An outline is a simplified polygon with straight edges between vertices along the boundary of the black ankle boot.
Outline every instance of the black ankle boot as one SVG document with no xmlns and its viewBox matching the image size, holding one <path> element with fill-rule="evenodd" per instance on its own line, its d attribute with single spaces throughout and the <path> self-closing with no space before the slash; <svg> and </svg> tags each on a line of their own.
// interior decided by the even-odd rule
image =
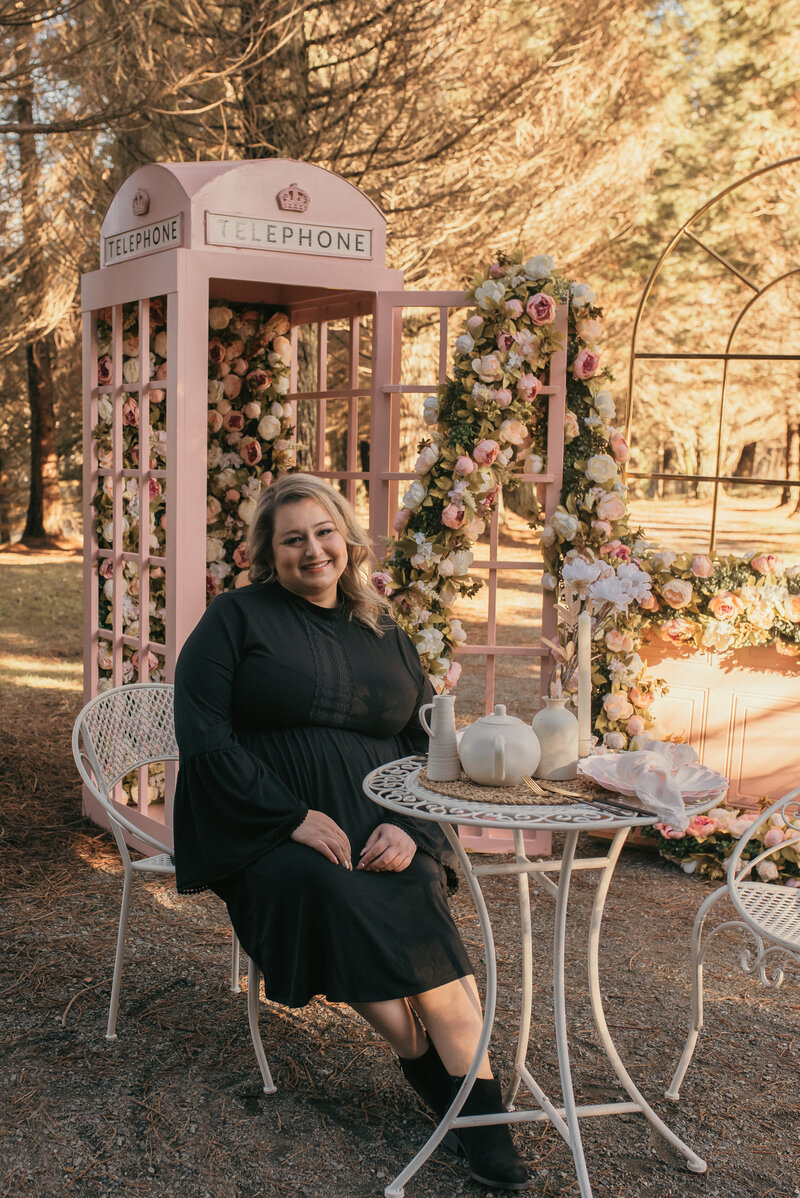
<svg viewBox="0 0 800 1198">
<path fill-rule="evenodd" d="M 452 1133 L 468 1162 L 472 1179 L 492 1189 L 521 1190 L 527 1187 L 528 1177 L 526 1166 L 514 1146 L 507 1123 L 482 1126 L 458 1128 Z M 501 1113 L 505 1111 L 498 1082 L 494 1079 L 477 1078 L 458 1116 Z M 452 1081 L 451 1101 L 464 1079 L 455 1077 Z"/>
<path fill-rule="evenodd" d="M 427 1050 L 421 1057 L 414 1059 L 406 1059 L 398 1057 L 398 1062 L 407 1081 L 433 1112 L 440 1118 L 448 1108 L 453 1096 L 453 1079 L 442 1062 L 434 1045 L 431 1041 Z"/>
</svg>

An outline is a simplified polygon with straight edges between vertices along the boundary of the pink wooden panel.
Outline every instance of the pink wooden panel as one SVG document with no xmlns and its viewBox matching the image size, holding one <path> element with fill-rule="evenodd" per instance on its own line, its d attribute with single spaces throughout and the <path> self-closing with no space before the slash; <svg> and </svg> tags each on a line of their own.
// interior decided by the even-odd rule
<svg viewBox="0 0 800 1198">
<path fill-rule="evenodd" d="M 657 700 L 654 711 L 666 732 L 684 732 L 705 764 L 729 777 L 731 784 L 727 802 L 732 806 L 753 807 L 762 795 L 776 799 L 798 784 L 800 777 L 800 668 L 794 659 L 781 655 L 772 647 L 743 649 L 724 657 L 704 652 L 685 652 L 676 647 L 655 644 L 647 646 L 643 654 L 655 675 L 667 681 L 669 693 Z"/>
</svg>

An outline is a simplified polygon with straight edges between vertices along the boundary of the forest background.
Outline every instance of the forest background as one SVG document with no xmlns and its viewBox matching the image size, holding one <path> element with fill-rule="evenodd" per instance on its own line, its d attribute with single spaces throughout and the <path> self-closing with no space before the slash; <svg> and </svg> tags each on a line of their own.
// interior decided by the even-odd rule
<svg viewBox="0 0 800 1198">
<path fill-rule="evenodd" d="M 567 0 L 317 0 L 245 0 L 217 3 L 181 0 L 69 0 L 46 7 L 23 0 L 1 0 L 0 25 L 0 542 L 22 535 L 27 542 L 76 532 L 74 511 L 81 470 L 79 274 L 98 267 L 100 220 L 118 185 L 139 163 L 170 160 L 223 160 L 276 156 L 312 161 L 347 178 L 373 198 L 388 217 L 390 265 L 403 269 L 411 287 L 459 286 L 493 253 L 523 247 L 527 254 L 551 252 L 562 271 L 592 285 L 605 309 L 605 353 L 619 379 L 614 395 L 622 415 L 630 329 L 642 288 L 667 239 L 705 200 L 746 173 L 796 153 L 800 85 L 796 49 L 800 32 L 799 0 L 601 0 L 586 6 Z M 797 472 L 800 410 L 795 363 L 774 370 L 770 389 L 743 384 L 726 433 L 727 473 Z M 716 448 L 711 411 L 688 382 L 667 389 L 654 380 L 637 428 L 637 467 L 704 473 Z M 716 213 L 715 246 L 749 270 L 753 255 L 797 262 L 796 186 L 786 178 L 763 187 L 744 209 L 732 203 Z M 678 260 L 669 282 L 672 298 L 651 336 L 703 343 L 720 323 L 723 291 L 714 261 Z M 798 300 L 791 278 L 779 297 L 780 319 L 765 307 L 750 334 L 793 341 Z M 751 229 L 769 223 L 771 250 Z M 748 249 L 741 249 L 742 220 L 751 224 Z"/>
</svg>

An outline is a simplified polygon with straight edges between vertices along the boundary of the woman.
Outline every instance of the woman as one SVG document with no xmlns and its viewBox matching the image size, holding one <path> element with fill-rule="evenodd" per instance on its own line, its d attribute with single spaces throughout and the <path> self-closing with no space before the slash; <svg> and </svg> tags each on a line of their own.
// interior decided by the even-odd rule
<svg viewBox="0 0 800 1198">
<path fill-rule="evenodd" d="M 444 1113 L 472 1060 L 481 1030 L 480 1004 L 469 961 L 449 912 L 445 884 L 455 860 L 439 825 L 387 814 L 365 796 L 360 783 L 371 768 L 426 747 L 416 714 L 431 692 L 413 645 L 388 614 L 388 604 L 369 584 L 365 572 L 370 556 L 368 541 L 345 500 L 328 483 L 297 473 L 275 483 L 261 497 L 250 532 L 251 585 L 220 596 L 211 604 L 181 652 L 176 673 L 176 729 L 181 757 L 174 812 L 177 883 L 182 893 L 210 888 L 224 900 L 244 950 L 261 966 L 268 999 L 296 1008 L 319 994 L 352 1005 L 395 1049 L 407 1080 L 439 1116 Z M 527 1175 L 504 1124 L 459 1130 L 456 1137 L 474 1178 L 493 1188 L 524 1189 Z M 485 1058 L 462 1113 L 502 1111 L 499 1087 Z"/>
</svg>

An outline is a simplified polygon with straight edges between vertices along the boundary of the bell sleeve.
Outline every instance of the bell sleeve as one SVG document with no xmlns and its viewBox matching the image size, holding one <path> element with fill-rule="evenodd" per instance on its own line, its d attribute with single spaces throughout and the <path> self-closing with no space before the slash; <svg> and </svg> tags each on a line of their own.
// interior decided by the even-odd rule
<svg viewBox="0 0 800 1198">
<path fill-rule="evenodd" d="M 180 652 L 175 678 L 175 726 L 180 758 L 174 805 L 174 834 L 177 889 L 183 893 L 204 890 L 287 839 L 305 818 L 308 808 L 257 756 L 240 744 L 232 726 L 233 683 L 238 664 L 242 660 L 246 630 L 246 616 L 240 606 L 221 596 L 211 604 Z"/>
<path fill-rule="evenodd" d="M 428 753 L 428 737 L 420 723 L 418 713 L 421 706 L 431 701 L 434 691 L 430 680 L 423 670 L 417 651 L 411 640 L 399 627 L 395 626 L 399 652 L 418 685 L 417 695 L 410 718 L 397 738 L 398 756 Z M 417 846 L 435 859 L 445 870 L 449 890 L 454 890 L 458 885 L 457 862 L 455 854 L 441 826 L 436 822 L 397 814 L 387 811 L 383 822 L 397 826 L 407 833 Z"/>
</svg>

